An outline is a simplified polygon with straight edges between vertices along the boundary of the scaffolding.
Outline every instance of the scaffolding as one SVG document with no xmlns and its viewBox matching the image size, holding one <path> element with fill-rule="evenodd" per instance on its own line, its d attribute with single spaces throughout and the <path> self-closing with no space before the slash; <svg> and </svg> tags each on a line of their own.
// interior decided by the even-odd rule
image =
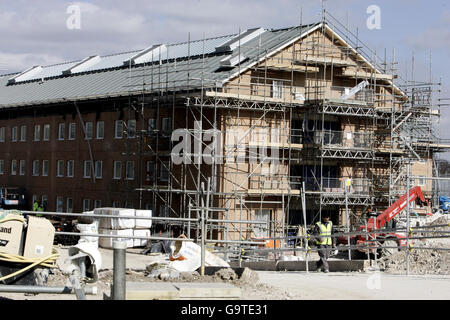
<svg viewBox="0 0 450 320">
<path fill-rule="evenodd" d="M 204 49 L 211 39 L 191 40 L 179 45 L 187 46 L 187 57 L 171 58 L 171 46 L 152 51 L 152 62 L 136 67 L 131 65 L 127 68 L 129 97 L 129 116 L 141 120 L 141 128 L 123 128 L 132 139 L 126 139 L 127 154 L 138 154 L 139 186 L 131 191 L 139 193 L 139 208 L 151 208 L 159 217 L 197 218 L 205 206 L 214 222 L 206 220 L 207 238 L 211 240 L 260 240 L 297 234 L 300 225 L 313 224 L 326 212 L 330 212 L 335 223 L 350 229 L 361 222 L 368 208 L 383 211 L 406 191 L 406 166 L 415 162 L 434 161 L 435 154 L 450 147 L 442 143 L 433 130 L 433 124 L 440 115 L 439 104 L 433 94 L 439 91 L 440 83 L 433 83 L 430 60 L 430 82 L 399 78 L 394 50 L 391 63 L 381 58 L 346 27 L 324 10 L 322 23 L 269 31 L 275 36 L 263 41 L 260 34 L 256 46 L 241 46 L 241 29 L 234 37 L 239 40 L 233 52 L 239 61 L 234 68 L 223 66 L 221 71 L 229 74 L 228 81 L 222 82 L 208 64 L 210 54 Z M 181 165 L 172 161 L 173 149 L 178 142 L 171 139 L 174 129 L 184 129 L 184 136 L 192 150 L 184 153 Z M 185 233 L 198 239 L 201 231 L 198 222 L 177 222 L 177 227 Z M 267 241 L 266 246 L 282 249 L 289 245 L 288 241 Z M 275 53 L 268 49 L 273 43 L 289 43 Z M 248 224 L 229 222 L 237 220 L 262 221 L 266 224 Z M 205 204 L 202 194 L 209 180 L 208 195 Z M 245 68 L 241 68 L 243 52 L 252 52 L 245 59 Z M 433 187 L 425 186 L 427 196 L 433 197 Z M 302 189 L 306 196 L 302 202 Z"/>
</svg>

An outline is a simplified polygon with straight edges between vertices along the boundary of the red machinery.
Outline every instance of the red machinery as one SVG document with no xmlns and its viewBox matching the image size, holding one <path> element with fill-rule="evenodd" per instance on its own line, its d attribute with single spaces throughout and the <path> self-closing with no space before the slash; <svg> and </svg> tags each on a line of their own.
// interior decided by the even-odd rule
<svg viewBox="0 0 450 320">
<path fill-rule="evenodd" d="M 407 207 L 407 192 L 394 203 L 377 217 L 370 218 L 367 222 L 367 231 L 366 229 L 366 225 L 360 225 L 357 229 L 358 232 L 370 232 L 376 229 L 381 229 L 390 221 L 403 210 Z M 387 247 L 400 246 L 406 246 L 406 237 L 404 234 L 394 233 L 378 233 L 376 234 L 371 234 L 367 236 L 369 240 L 375 238 Z M 409 190 L 409 201 L 411 202 L 417 199 L 426 204 L 427 200 L 425 199 L 420 187 L 416 186 Z M 350 243 L 363 246 L 357 249 L 360 252 L 367 252 L 367 250 L 363 247 L 367 245 L 366 235 L 358 235 L 350 238 Z M 347 244 L 347 237 L 341 237 L 338 241 L 342 244 Z M 369 252 L 374 253 L 373 249 Z M 376 225 L 373 225 L 375 221 Z"/>
</svg>

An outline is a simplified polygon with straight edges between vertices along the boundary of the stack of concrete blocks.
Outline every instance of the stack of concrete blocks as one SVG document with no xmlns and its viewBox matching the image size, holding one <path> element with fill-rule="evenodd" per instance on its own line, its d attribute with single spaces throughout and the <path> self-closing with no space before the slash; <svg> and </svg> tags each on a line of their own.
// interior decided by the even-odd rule
<svg viewBox="0 0 450 320">
<path fill-rule="evenodd" d="M 133 239 L 133 237 L 149 237 L 150 235 L 151 220 L 143 219 L 120 218 L 120 216 L 142 216 L 151 217 L 151 210 L 140 210 L 124 208 L 98 208 L 94 210 L 94 214 L 114 216 L 118 218 L 100 218 L 99 227 L 99 233 L 102 234 L 120 236 L 124 236 L 123 238 L 119 237 L 100 237 L 99 242 L 99 247 L 113 249 L 113 241 L 126 241 L 127 248 L 139 247 L 147 245 L 148 240 L 144 239 Z"/>
</svg>

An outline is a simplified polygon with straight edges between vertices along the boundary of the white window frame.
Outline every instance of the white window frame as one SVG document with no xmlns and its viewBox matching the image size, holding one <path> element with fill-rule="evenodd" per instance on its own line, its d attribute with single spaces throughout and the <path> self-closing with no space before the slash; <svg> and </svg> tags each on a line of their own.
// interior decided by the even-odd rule
<svg viewBox="0 0 450 320">
<path fill-rule="evenodd" d="M 26 161 L 24 160 L 19 160 L 19 174 L 20 176 L 24 176 L 25 175 L 26 167 Z"/>
<path fill-rule="evenodd" d="M 117 139 L 122 139 L 123 137 L 123 120 L 115 120 L 114 131 L 114 138 Z"/>
<path fill-rule="evenodd" d="M 118 180 L 122 179 L 121 178 L 122 170 L 122 161 L 113 161 L 113 179 Z M 118 165 L 120 166 L 117 166 Z"/>
<path fill-rule="evenodd" d="M 96 139 L 104 139 L 104 121 L 98 121 L 96 124 Z M 101 133 L 101 135 L 98 134 Z"/>
<path fill-rule="evenodd" d="M 133 119 L 131 119 L 127 121 L 127 136 L 130 140 L 131 139 L 136 137 L 137 125 L 137 121 Z M 134 129 L 134 130 L 131 129 L 135 128 Z"/>
<path fill-rule="evenodd" d="M 41 125 L 35 125 L 34 128 L 34 136 L 33 140 L 36 141 L 40 141 L 41 137 Z"/>
<path fill-rule="evenodd" d="M 151 133 L 152 131 L 157 129 L 157 122 L 155 118 L 152 118 L 148 119 L 148 132 Z"/>
<path fill-rule="evenodd" d="M 11 162 L 11 175 L 17 175 L 17 160 L 13 159 Z"/>
<path fill-rule="evenodd" d="M 56 176 L 59 177 L 64 177 L 64 170 L 65 172 L 64 165 L 65 161 L 63 160 L 57 160 L 57 171 Z"/>
<path fill-rule="evenodd" d="M 44 209 L 46 209 L 46 207 L 48 204 L 48 196 L 46 195 L 42 195 L 41 200 L 41 204 Z"/>
<path fill-rule="evenodd" d="M 26 140 L 27 131 L 27 127 L 26 125 L 22 125 L 20 128 L 20 140 L 21 142 L 25 142 Z"/>
<path fill-rule="evenodd" d="M 93 137 L 93 122 L 90 121 L 85 123 L 85 139 L 87 140 L 91 140 Z"/>
<path fill-rule="evenodd" d="M 74 177 L 74 165 L 75 161 L 73 160 L 67 160 L 67 177 Z"/>
<path fill-rule="evenodd" d="M 283 81 L 275 80 L 273 80 L 272 85 L 272 98 L 283 98 Z"/>
<path fill-rule="evenodd" d="M 126 161 L 126 171 L 125 176 L 126 180 L 134 180 L 135 176 L 135 165 L 134 161 Z M 130 169 L 129 164 L 132 164 L 132 169 L 131 174 L 132 172 L 132 177 L 130 176 L 129 167 Z"/>
<path fill-rule="evenodd" d="M 56 199 L 56 212 L 63 212 L 64 204 L 64 198 L 60 196 L 57 196 Z"/>
<path fill-rule="evenodd" d="M 99 208 L 101 208 L 101 205 L 102 201 L 100 200 L 94 200 L 94 209 Z"/>
<path fill-rule="evenodd" d="M 71 198 L 67 198 L 66 203 L 66 212 L 68 213 L 72 213 L 73 211 L 73 199 Z M 70 203 L 70 207 L 69 205 Z"/>
<path fill-rule="evenodd" d="M 58 140 L 64 140 L 65 138 L 65 123 L 59 123 L 58 126 Z"/>
<path fill-rule="evenodd" d="M 39 160 L 33 160 L 32 167 L 32 175 L 35 176 L 39 176 L 39 171 L 40 165 Z"/>
<path fill-rule="evenodd" d="M 95 161 L 95 166 L 94 171 L 96 180 L 97 179 L 102 179 L 103 163 L 103 161 Z M 98 176 L 98 171 L 99 171 L 98 168 L 100 168 L 100 173 Z"/>
<path fill-rule="evenodd" d="M 254 210 L 255 214 L 254 220 L 257 221 L 263 221 L 267 223 L 265 224 L 255 224 L 253 228 L 254 233 L 256 238 L 266 237 L 270 236 L 270 226 L 271 210 L 269 209 L 256 209 L 255 212 Z"/>
<path fill-rule="evenodd" d="M 18 138 L 18 128 L 19 127 L 15 126 L 11 128 L 11 141 L 13 142 L 17 142 Z"/>
<path fill-rule="evenodd" d="M 165 117 L 167 118 L 162 118 L 161 127 L 161 131 L 164 132 L 168 132 L 172 130 L 172 121 L 171 117 Z"/>
<path fill-rule="evenodd" d="M 70 123 L 69 125 L 68 136 L 68 140 L 75 140 L 76 138 L 76 123 Z"/>
<path fill-rule="evenodd" d="M 5 142 L 5 136 L 6 128 L 4 127 L 0 127 L 0 142 Z"/>
<path fill-rule="evenodd" d="M 83 212 L 90 211 L 90 199 L 83 199 Z"/>
<path fill-rule="evenodd" d="M 50 128 L 50 124 L 44 124 L 43 131 L 43 141 L 50 141 L 50 134 L 51 136 Z"/>
<path fill-rule="evenodd" d="M 49 170 L 49 160 L 42 160 L 42 176 L 48 176 Z"/>
<path fill-rule="evenodd" d="M 84 163 L 83 169 L 84 167 L 83 173 L 83 177 L 86 178 L 91 178 L 92 170 L 92 161 L 90 160 L 85 160 Z M 89 163 L 89 170 L 87 170 L 87 167 Z"/>
</svg>

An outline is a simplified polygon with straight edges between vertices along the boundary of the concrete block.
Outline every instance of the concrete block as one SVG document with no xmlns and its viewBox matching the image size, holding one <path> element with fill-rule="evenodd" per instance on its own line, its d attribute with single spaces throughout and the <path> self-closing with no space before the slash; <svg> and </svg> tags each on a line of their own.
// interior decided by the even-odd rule
<svg viewBox="0 0 450 320">
<path fill-rule="evenodd" d="M 241 289 L 230 284 L 224 283 L 172 283 L 179 291 L 180 299 L 240 299 L 241 295 Z"/>
<path fill-rule="evenodd" d="M 170 283 L 160 282 L 126 282 L 126 300 L 172 300 L 180 298 L 179 291 L 176 287 Z"/>
</svg>

